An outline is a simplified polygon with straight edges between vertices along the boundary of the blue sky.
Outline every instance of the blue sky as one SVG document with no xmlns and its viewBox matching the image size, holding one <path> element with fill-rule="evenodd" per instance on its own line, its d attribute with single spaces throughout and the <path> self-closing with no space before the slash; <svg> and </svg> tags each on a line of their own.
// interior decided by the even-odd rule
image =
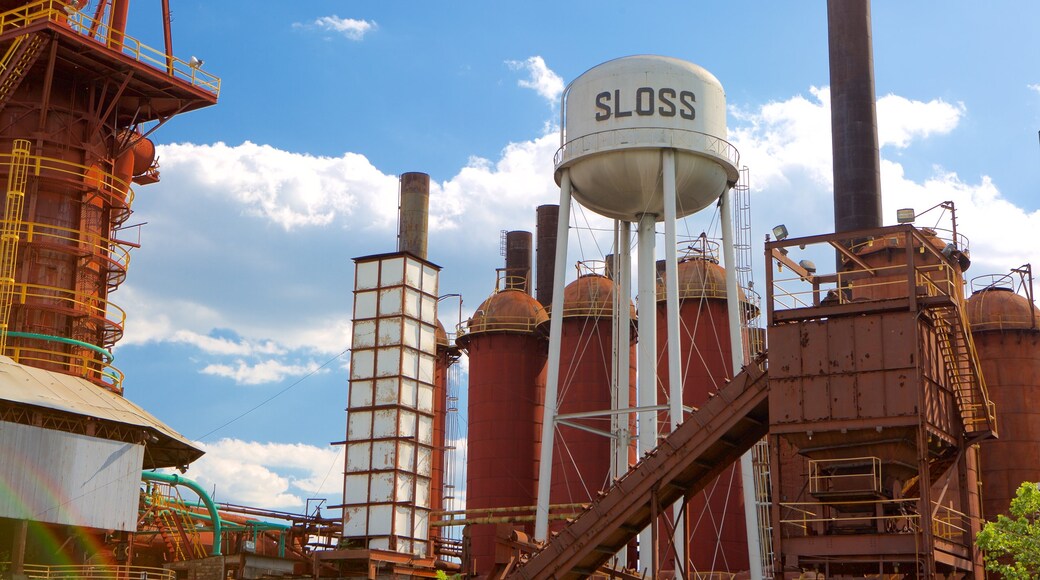
<svg viewBox="0 0 1040 580">
<path fill-rule="evenodd" d="M 797 235 L 831 230 L 829 106 L 825 1 L 755 1 L 664 3 L 576 2 L 255 2 L 176 0 L 173 4 L 174 52 L 183 59 L 196 54 L 224 83 L 219 105 L 172 120 L 156 134 L 163 181 L 137 190 L 133 222 L 147 224 L 123 236 L 137 241 L 127 282 L 111 298 L 130 313 L 116 363 L 126 374 L 126 395 L 210 451 L 186 473 L 217 492 L 217 500 L 294 510 L 315 495 L 338 503 L 343 458 L 327 443 L 344 438 L 346 369 L 354 257 L 395 249 L 397 174 L 425 171 L 432 177 L 430 260 L 443 266 L 441 291 L 463 293 L 465 311 L 472 311 L 493 290 L 501 229 L 533 229 L 535 206 L 559 201 L 552 177 L 552 156 L 558 146 L 558 95 L 564 84 L 600 62 L 631 54 L 660 54 L 690 60 L 713 72 L 728 92 L 730 137 L 752 174 L 753 240 L 759 242 L 775 223 L 784 222 Z M 1040 162 L 1040 58 L 1033 28 L 1040 19 L 1040 4 L 1024 1 L 985 4 L 956 1 L 873 2 L 873 31 L 886 224 L 899 206 L 922 209 L 951 198 L 957 203 L 960 230 L 971 239 L 974 264 L 968 276 L 1003 272 L 1027 262 L 1040 263 Z M 130 16 L 129 34 L 161 47 L 158 8 L 138 2 Z M 692 236 L 712 227 L 710 213 L 689 218 L 682 227 Z M 593 245 L 574 246 L 573 259 L 595 259 Z M 761 245 L 752 256 L 761 269 Z"/>
</svg>

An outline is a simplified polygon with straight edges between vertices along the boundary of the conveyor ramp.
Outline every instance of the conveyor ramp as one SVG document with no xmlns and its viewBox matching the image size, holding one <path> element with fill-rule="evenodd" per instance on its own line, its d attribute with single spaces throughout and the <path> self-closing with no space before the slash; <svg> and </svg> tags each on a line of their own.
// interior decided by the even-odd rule
<svg viewBox="0 0 1040 580">
<path fill-rule="evenodd" d="M 535 579 L 575 579 L 588 577 L 650 524 L 652 511 L 651 503 L 654 496 L 661 511 L 688 493 L 696 493 L 705 487 L 728 466 L 736 461 L 767 433 L 769 429 L 767 376 L 763 357 L 747 366 L 702 407 L 688 416 L 684 422 L 588 508 L 512 574 L 512 578 Z"/>
</svg>

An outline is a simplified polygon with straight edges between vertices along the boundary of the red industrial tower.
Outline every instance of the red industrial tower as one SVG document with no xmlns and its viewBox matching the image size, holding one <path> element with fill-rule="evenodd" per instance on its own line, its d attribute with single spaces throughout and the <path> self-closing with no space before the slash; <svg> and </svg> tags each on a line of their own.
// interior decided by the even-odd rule
<svg viewBox="0 0 1040 580">
<path fill-rule="evenodd" d="M 501 508 L 520 508 L 514 511 L 533 513 L 536 494 L 536 477 L 547 358 L 546 342 L 537 332 L 538 325 L 548 320 L 544 308 L 522 288 L 501 286 L 473 312 L 456 341 L 469 355 L 467 505 L 469 518 L 478 514 L 508 516 Z M 466 528 L 463 569 L 484 577 L 509 557 L 497 549 L 495 524 L 473 524 Z"/>
<path fill-rule="evenodd" d="M 151 48 L 127 33 L 130 0 L 101 1 L 87 14 L 85 1 L 40 0 L 32 2 L 5 0 L 0 5 L 0 184 L 6 184 L 0 233 L 0 351 L 5 380 L 0 380 L 0 447 L 5 457 L 22 457 L 22 461 L 0 461 L 0 477 L 14 503 L 0 501 L 0 550 L 11 550 L 16 575 L 23 565 L 65 555 L 79 561 L 127 560 L 129 550 L 98 549 L 100 538 L 113 537 L 124 543 L 136 527 L 141 469 L 187 465 L 202 454 L 189 442 L 123 397 L 123 374 L 113 366 L 111 350 L 123 333 L 126 313 L 108 298 L 126 277 L 132 243 L 119 238 L 135 200 L 133 186 L 157 182 L 159 174 L 150 134 L 178 114 L 216 104 L 221 81 L 203 70 L 199 59 L 183 60 L 173 55 L 168 1 L 162 0 L 164 48 Z M 69 538 L 62 553 L 55 552 L 55 538 Z"/>
<path fill-rule="evenodd" d="M 730 345 L 725 272 L 718 264 L 718 246 L 702 238 L 689 245 L 678 265 L 678 285 L 680 305 L 680 349 L 683 384 L 683 406 L 698 409 L 733 376 L 732 355 Z M 691 536 L 687 554 L 693 568 L 697 573 L 720 572 L 740 572 L 748 569 L 748 553 L 740 465 L 733 464 L 702 492 L 689 499 L 686 510 Z M 658 402 L 665 403 L 669 391 L 667 335 L 665 326 L 666 308 L 663 284 L 659 285 L 657 310 L 659 386 Z M 741 295 L 742 306 L 749 307 Z"/>
<path fill-rule="evenodd" d="M 565 420 L 557 430 L 558 441 L 555 448 L 550 500 L 553 505 L 588 502 L 610 483 L 612 463 L 611 416 L 605 412 L 613 408 L 612 381 L 612 321 L 615 299 L 615 285 L 611 279 L 599 273 L 587 271 L 564 288 L 564 305 L 560 368 L 562 378 L 557 414 L 564 418 L 570 414 L 601 414 Z M 636 401 L 635 381 L 636 380 L 634 336 L 629 355 L 630 366 L 626 375 L 630 401 Z M 629 301 L 630 319 L 636 320 L 634 308 Z M 579 264 L 579 271 L 588 268 L 588 264 Z"/>
<path fill-rule="evenodd" d="M 184 61 L 172 55 L 169 12 L 164 10 L 165 50 L 149 48 L 125 32 L 130 0 L 101 1 L 97 12 L 89 15 L 77 10 L 84 2 L 47 1 L 30 3 L 6 1 L 0 4 L 0 45 L 5 49 L 0 75 L 0 112 L 5 120 L 0 135 L 0 170 L 7 182 L 0 291 L 0 330 L 6 330 L 6 354 L 19 362 L 80 377 L 119 394 L 123 375 L 111 365 L 110 349 L 122 335 L 125 313 L 108 298 L 125 278 L 131 244 L 117 238 L 129 215 L 134 194 L 130 184 L 154 183 L 159 177 L 149 134 L 177 114 L 215 104 L 220 80 L 200 69 L 201 60 Z"/>
</svg>

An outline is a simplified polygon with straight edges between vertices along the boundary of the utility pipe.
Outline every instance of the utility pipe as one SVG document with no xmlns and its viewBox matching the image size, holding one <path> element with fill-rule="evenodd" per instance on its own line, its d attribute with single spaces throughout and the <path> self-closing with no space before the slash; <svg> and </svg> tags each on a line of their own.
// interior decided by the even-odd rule
<svg viewBox="0 0 1040 580">
<path fill-rule="evenodd" d="M 222 555 L 221 545 L 222 523 L 216 506 L 206 491 L 193 480 L 182 477 L 176 474 L 167 474 L 148 471 L 143 471 L 140 478 L 144 481 L 153 481 L 165 483 L 173 485 L 181 485 L 190 489 L 199 495 L 209 512 L 213 522 L 213 531 L 214 537 L 212 551 L 211 555 L 216 556 Z"/>
</svg>

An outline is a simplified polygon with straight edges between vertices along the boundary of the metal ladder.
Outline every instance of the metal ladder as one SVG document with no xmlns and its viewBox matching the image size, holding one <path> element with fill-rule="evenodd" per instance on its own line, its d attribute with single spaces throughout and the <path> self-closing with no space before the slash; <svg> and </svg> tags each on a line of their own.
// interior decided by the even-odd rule
<svg viewBox="0 0 1040 580">
<path fill-rule="evenodd" d="M 9 168 L 6 201 L 3 221 L 0 225 L 0 354 L 5 353 L 10 320 L 10 315 L 14 298 L 17 253 L 22 229 L 22 216 L 29 166 L 30 140 L 16 139 L 13 144 Z"/>
<path fill-rule="evenodd" d="M 760 312 L 760 301 L 754 289 L 752 277 L 752 239 L 749 169 L 743 166 L 740 171 L 740 177 L 733 189 L 735 232 L 734 246 L 736 261 L 735 268 L 738 285 L 744 292 L 747 300 L 755 308 L 741 308 L 741 330 L 744 335 L 744 363 L 748 364 L 758 351 L 764 349 L 764 344 L 756 345 L 752 343 L 760 333 L 756 333 Z M 764 577 L 772 577 L 773 556 L 770 502 L 770 470 L 768 440 L 764 438 L 752 448 L 754 492 L 761 563 Z"/>
</svg>

